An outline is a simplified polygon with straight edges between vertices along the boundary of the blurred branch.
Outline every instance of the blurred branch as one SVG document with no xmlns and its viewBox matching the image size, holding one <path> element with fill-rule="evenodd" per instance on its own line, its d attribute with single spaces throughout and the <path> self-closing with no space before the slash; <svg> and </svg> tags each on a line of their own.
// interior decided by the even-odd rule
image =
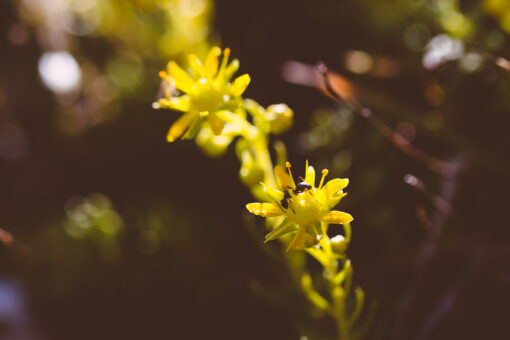
<svg viewBox="0 0 510 340">
<path fill-rule="evenodd" d="M 404 182 L 415 188 L 419 191 L 423 193 L 431 202 L 437 210 L 441 212 L 443 215 L 447 215 L 452 212 L 452 207 L 450 203 L 441 197 L 435 194 L 428 190 L 422 180 L 411 174 L 406 174 L 404 177 Z"/>
<path fill-rule="evenodd" d="M 390 127 L 375 115 L 373 114 L 372 110 L 361 105 L 355 98 L 349 90 L 351 88 L 342 84 L 338 84 L 338 75 L 333 73 L 336 85 L 335 88 L 330 78 L 332 74 L 324 63 L 319 62 L 316 67 L 317 72 L 323 77 L 323 86 L 320 87 L 322 91 L 337 101 L 346 103 L 354 112 L 364 118 L 395 146 L 403 152 L 413 158 L 425 164 L 431 170 L 443 176 L 449 176 L 453 170 L 450 164 L 430 155 L 423 150 L 416 147 L 406 138 Z"/>
<path fill-rule="evenodd" d="M 366 101 L 372 102 L 377 101 L 387 107 L 396 118 L 401 119 L 398 114 L 403 112 L 416 113 L 416 108 L 410 108 L 383 95 L 371 91 L 365 88 L 361 90 L 346 78 L 334 72 L 327 70 L 327 78 L 329 82 L 330 90 L 328 91 L 324 81 L 324 76 L 317 72 L 317 68 L 313 66 L 294 61 L 287 61 L 284 66 L 282 71 L 284 79 L 291 83 L 317 88 L 327 96 L 338 102 L 339 98 L 343 103 L 354 105 L 359 102 L 353 98 L 362 98 Z M 459 135 L 456 131 L 445 126 L 444 133 L 452 143 L 462 149 L 463 154 L 469 163 L 474 162 L 487 169 L 506 181 L 510 183 L 510 164 L 501 159 L 500 155 L 489 148 L 480 147 L 469 138 Z M 383 128 L 385 136 L 390 139 L 391 143 L 407 154 L 411 153 L 411 157 L 418 156 L 422 163 L 429 157 L 433 159 L 428 166 L 439 167 L 439 173 L 443 170 L 448 171 L 448 163 L 443 162 L 434 157 L 430 156 L 410 143 L 408 139 L 394 131 L 388 125 L 383 123 L 388 128 Z M 417 124 L 413 116 L 407 115 L 405 119 Z M 382 123 L 377 117 L 368 119 L 372 121 L 377 120 Z M 372 111 L 366 109 L 365 113 L 369 113 L 373 116 Z M 507 60 L 500 57 L 494 57 L 494 59 Z M 500 60 L 501 66 L 506 64 Z M 446 168 L 440 165 L 446 163 Z M 400 147 L 399 142 L 405 145 Z M 336 95 L 331 93 L 331 89 Z M 417 149 L 417 153 L 412 150 Z M 354 111 L 359 114 L 359 111 Z"/>
<path fill-rule="evenodd" d="M 393 339 L 404 339 L 404 330 L 405 320 L 412 304 L 418 295 L 419 290 L 422 288 L 427 270 L 438 247 L 445 221 L 452 210 L 451 206 L 458 186 L 458 176 L 465 167 L 465 161 L 461 158 L 453 161 L 449 162 L 451 170 L 441 183 L 441 190 L 439 195 L 428 194 L 433 201 L 436 208 L 432 216 L 427 224 L 428 228 L 427 237 L 423 242 L 418 253 L 415 264 L 415 272 L 410 284 L 403 292 L 397 305 L 396 311 L 394 335 Z M 408 177 L 406 182 L 422 191 L 426 190 L 422 182 L 415 178 Z"/>
</svg>

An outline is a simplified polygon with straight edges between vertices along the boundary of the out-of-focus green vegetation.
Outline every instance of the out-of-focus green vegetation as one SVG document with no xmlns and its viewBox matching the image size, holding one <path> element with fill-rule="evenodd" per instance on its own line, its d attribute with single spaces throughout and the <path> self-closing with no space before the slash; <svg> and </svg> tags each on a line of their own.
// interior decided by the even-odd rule
<svg viewBox="0 0 510 340">
<path fill-rule="evenodd" d="M 231 47 L 256 85 L 245 93 L 265 104 L 284 102 L 294 109 L 295 128 L 283 135 L 289 157 L 296 165 L 308 159 L 318 168 L 329 168 L 334 177 L 350 177 L 349 194 L 341 203 L 356 219 L 349 256 L 355 265 L 354 281 L 365 289 L 367 300 L 377 304 L 365 339 L 475 339 L 508 337 L 509 265 L 506 197 L 510 194 L 509 126 L 510 120 L 510 8 L 506 0 L 466 1 L 443 0 L 393 1 L 208 1 L 194 0 L 142 1 L 47 1 L 13 0 L 0 3 L 0 241 L 0 333 L 2 338 L 57 339 L 204 339 L 331 339 L 335 333 L 332 321 L 313 310 L 303 296 L 282 260 L 278 244 L 261 244 L 266 230 L 242 211 L 251 198 L 248 191 L 232 176 L 239 171 L 231 147 L 221 159 L 208 159 L 189 142 L 165 143 L 165 134 L 178 115 L 150 108 L 160 85 L 157 74 L 170 59 L 182 63 L 190 51 L 202 58 L 213 42 Z M 343 77 L 353 97 L 417 148 L 457 169 L 448 176 L 440 175 L 396 147 L 365 119 L 343 104 L 337 104 L 313 89 L 290 84 L 282 78 L 282 67 L 289 59 L 308 64 L 321 60 Z M 284 67 L 286 80 L 304 79 L 295 69 Z M 228 215 L 216 208 L 217 201 L 232 208 Z M 317 264 L 307 263 L 312 275 L 321 275 Z"/>
</svg>

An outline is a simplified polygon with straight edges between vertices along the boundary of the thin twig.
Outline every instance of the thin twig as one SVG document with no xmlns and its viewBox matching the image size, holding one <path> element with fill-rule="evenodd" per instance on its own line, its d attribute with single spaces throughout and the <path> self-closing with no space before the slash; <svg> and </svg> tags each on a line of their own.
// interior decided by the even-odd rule
<svg viewBox="0 0 510 340">
<path fill-rule="evenodd" d="M 439 241 L 442 234 L 445 221 L 450 214 L 436 208 L 430 220 L 427 236 L 423 242 L 418 253 L 415 264 L 415 272 L 410 284 L 403 292 L 397 304 L 393 339 L 405 339 L 404 326 L 410 307 L 418 295 L 419 290 L 422 288 L 426 273 L 429 266 L 439 245 Z M 441 191 L 438 197 L 447 204 L 451 206 L 458 187 L 458 176 L 465 167 L 465 162 L 462 158 L 450 162 L 452 171 L 443 180 L 441 184 Z"/>
<path fill-rule="evenodd" d="M 411 174 L 406 174 L 404 177 L 404 182 L 415 188 L 422 193 L 429 199 L 436 209 L 445 215 L 451 214 L 453 208 L 450 203 L 440 196 L 433 193 L 429 190 L 427 188 L 421 179 Z"/>
<path fill-rule="evenodd" d="M 404 153 L 425 164 L 432 171 L 446 177 L 450 174 L 452 170 L 450 164 L 430 155 L 423 150 L 413 145 L 409 140 L 393 129 L 376 116 L 373 113 L 371 109 L 363 106 L 352 96 L 346 97 L 347 96 L 342 97 L 338 92 L 334 90 L 330 81 L 328 68 L 324 63 L 319 62 L 316 67 L 317 70 L 323 78 L 325 88 L 328 94 L 338 102 L 343 102 L 349 106 L 353 111 L 363 117 L 371 124 L 385 137 L 394 145 Z"/>
</svg>

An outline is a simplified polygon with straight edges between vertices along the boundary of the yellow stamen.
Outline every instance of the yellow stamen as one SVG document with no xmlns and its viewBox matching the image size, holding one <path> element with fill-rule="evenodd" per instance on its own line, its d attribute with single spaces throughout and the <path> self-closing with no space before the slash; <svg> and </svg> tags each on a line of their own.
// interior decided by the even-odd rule
<svg viewBox="0 0 510 340">
<path fill-rule="evenodd" d="M 203 118 L 209 115 L 209 112 L 207 111 L 203 111 L 199 113 L 200 118 Z"/>
<path fill-rule="evenodd" d="M 165 79 L 169 77 L 168 73 L 164 71 L 160 71 L 158 74 L 160 78 Z"/>
<path fill-rule="evenodd" d="M 293 190 L 294 189 L 296 188 L 296 184 L 295 184 L 291 170 L 291 166 L 290 162 L 287 161 L 286 164 L 287 169 L 293 186 Z"/>
<path fill-rule="evenodd" d="M 329 171 L 327 169 L 323 169 L 322 171 L 322 175 L 323 175 L 320 182 L 318 189 L 319 190 L 321 189 L 324 182 L 325 177 L 327 176 Z"/>
</svg>

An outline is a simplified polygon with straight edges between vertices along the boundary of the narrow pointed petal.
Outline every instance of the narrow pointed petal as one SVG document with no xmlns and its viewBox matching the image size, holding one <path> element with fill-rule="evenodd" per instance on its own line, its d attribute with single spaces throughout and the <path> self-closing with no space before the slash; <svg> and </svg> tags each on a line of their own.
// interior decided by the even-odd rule
<svg viewBox="0 0 510 340">
<path fill-rule="evenodd" d="M 234 59 L 227 67 L 225 71 L 224 78 L 227 79 L 231 79 L 234 74 L 236 73 L 239 68 L 240 64 L 238 59 Z"/>
<path fill-rule="evenodd" d="M 323 210 L 329 210 L 333 208 L 340 202 L 342 198 L 346 196 L 348 194 L 341 191 L 340 191 L 335 194 L 329 197 L 326 197 L 324 201 L 318 200 L 323 206 Z"/>
<path fill-rule="evenodd" d="M 193 75 L 197 78 L 206 77 L 207 73 L 202 63 L 199 58 L 195 55 L 191 53 L 188 57 L 188 59 L 189 65 Z"/>
<path fill-rule="evenodd" d="M 240 96 L 245 90 L 249 84 L 251 79 L 249 75 L 247 73 L 236 78 L 233 83 L 229 86 L 228 92 L 233 96 Z"/>
<path fill-rule="evenodd" d="M 334 224 L 343 224 L 351 222 L 354 218 L 349 214 L 344 212 L 338 211 L 330 211 L 322 215 L 321 221 L 324 222 Z"/>
<path fill-rule="evenodd" d="M 315 186 L 315 171 L 313 167 L 312 166 L 308 166 L 306 169 L 305 176 L 305 182 L 309 184 L 313 187 Z M 308 165 L 308 162 L 307 163 Z"/>
<path fill-rule="evenodd" d="M 282 222 L 269 233 L 265 236 L 265 242 L 269 242 L 270 241 L 278 238 L 288 233 L 296 231 L 298 227 L 287 218 L 285 218 Z"/>
<path fill-rule="evenodd" d="M 319 191 L 317 195 L 317 199 L 322 203 L 325 204 L 329 201 L 333 200 L 335 196 L 337 193 L 348 185 L 349 181 L 348 179 L 341 179 L 337 178 L 332 180 L 331 180 Z"/>
<path fill-rule="evenodd" d="M 222 132 L 225 124 L 224 121 L 219 118 L 215 115 L 213 114 L 209 114 L 208 116 L 208 120 L 210 124 L 212 130 L 215 135 L 221 135 Z"/>
<path fill-rule="evenodd" d="M 274 217 L 284 215 L 284 212 L 279 208 L 273 204 L 269 203 L 250 203 L 246 205 L 246 207 L 250 213 L 260 216 L 267 217 Z"/>
<path fill-rule="evenodd" d="M 299 227 L 299 228 L 296 234 L 290 243 L 287 249 L 288 252 L 291 248 L 293 248 L 297 250 L 303 250 L 305 246 L 306 237 L 307 235 L 306 234 L 305 227 Z"/>
<path fill-rule="evenodd" d="M 204 68 L 206 73 L 208 77 L 213 78 L 216 74 L 218 69 L 219 63 L 219 57 L 221 54 L 221 50 L 222 49 L 217 46 L 213 46 L 215 47 L 212 47 L 207 56 L 205 61 Z"/>
<path fill-rule="evenodd" d="M 170 76 L 174 79 L 176 88 L 187 93 L 188 92 L 190 92 L 193 84 L 193 80 L 192 79 L 178 64 L 172 61 L 168 65 L 168 72 Z"/>
<path fill-rule="evenodd" d="M 168 99 L 160 99 L 159 104 L 159 108 L 167 108 L 179 111 L 186 112 L 190 110 L 190 100 L 188 96 L 187 95 L 183 95 L 183 96 L 176 97 L 172 97 Z"/>
<path fill-rule="evenodd" d="M 268 186 L 263 183 L 261 183 L 263 188 L 264 193 L 270 198 L 270 200 L 274 201 L 275 203 L 279 203 L 282 198 L 283 200 L 284 194 L 282 191 L 274 189 Z"/>
<path fill-rule="evenodd" d="M 293 180 L 288 174 L 281 166 L 277 165 L 274 170 L 277 181 L 280 187 L 284 190 L 295 189 L 294 181 Z"/>
<path fill-rule="evenodd" d="M 196 114 L 191 121 L 185 133 L 185 134 L 182 135 L 182 139 L 190 139 L 194 138 L 200 129 L 201 123 L 200 117 Z"/>
<path fill-rule="evenodd" d="M 167 140 L 168 142 L 172 142 L 183 134 L 183 132 L 187 129 L 191 122 L 194 116 L 196 116 L 196 112 L 188 112 L 184 114 L 170 127 L 170 128 L 167 134 Z"/>
<path fill-rule="evenodd" d="M 326 196 L 329 196 L 343 189 L 348 185 L 349 181 L 348 179 L 342 179 L 336 178 L 334 179 L 329 181 L 322 189 L 322 190 Z"/>
</svg>

